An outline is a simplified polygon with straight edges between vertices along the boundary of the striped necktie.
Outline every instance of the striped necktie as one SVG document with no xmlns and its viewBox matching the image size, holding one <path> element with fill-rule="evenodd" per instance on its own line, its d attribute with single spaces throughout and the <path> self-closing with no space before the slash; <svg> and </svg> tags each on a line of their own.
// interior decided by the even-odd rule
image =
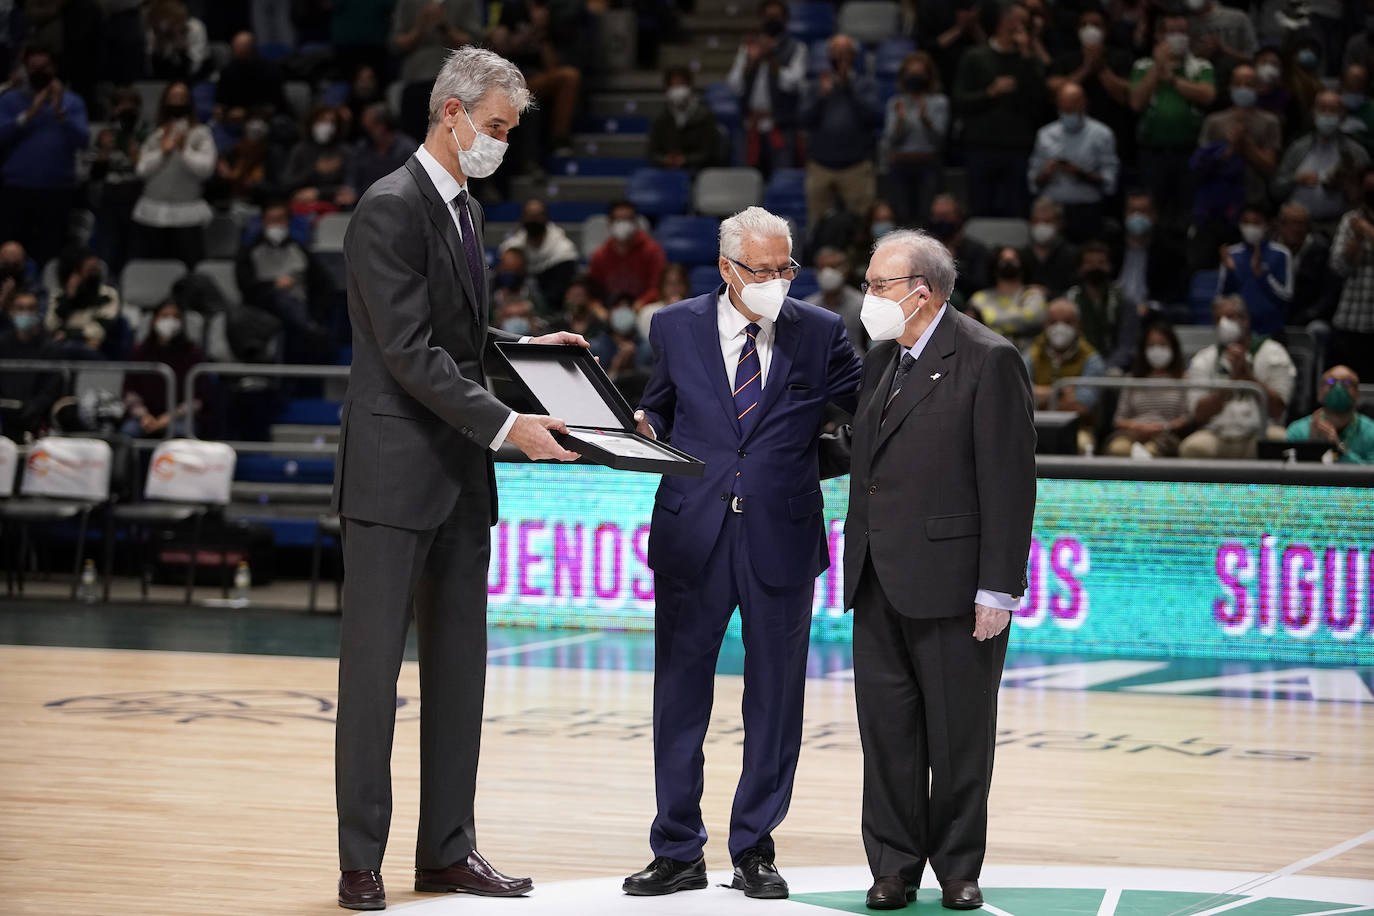
<svg viewBox="0 0 1374 916">
<path fill-rule="evenodd" d="M 897 369 L 886 401 L 882 411 L 882 417 L 885 418 L 888 409 L 899 393 L 905 381 L 915 364 L 916 360 L 908 351 L 902 356 Z"/>
<path fill-rule="evenodd" d="M 757 348 L 757 336 L 761 330 L 757 324 L 752 322 L 745 327 L 747 337 L 735 373 L 735 386 L 733 398 L 742 434 L 746 434 L 752 430 L 758 419 L 758 404 L 762 390 L 761 373 L 761 362 Z"/>
</svg>

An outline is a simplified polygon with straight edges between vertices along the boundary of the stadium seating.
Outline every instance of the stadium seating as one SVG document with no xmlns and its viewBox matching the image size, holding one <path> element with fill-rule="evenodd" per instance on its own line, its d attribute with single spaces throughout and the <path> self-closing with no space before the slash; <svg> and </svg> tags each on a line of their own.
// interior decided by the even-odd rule
<svg viewBox="0 0 1374 916">
<path fill-rule="evenodd" d="M 836 21 L 834 4 L 827 2 L 818 2 L 802 0 L 802 2 L 793 2 L 789 4 L 790 15 L 789 34 L 801 40 L 811 41 L 828 37 L 835 31 Z"/>
<path fill-rule="evenodd" d="M 865 45 L 874 45 L 899 33 L 900 23 L 900 5 L 890 0 L 848 0 L 839 9 L 837 30 Z"/>
<path fill-rule="evenodd" d="M 1017 218 L 983 218 L 970 218 L 964 225 L 964 234 L 969 238 L 979 242 L 992 249 L 1009 246 L 1020 249 L 1028 245 L 1030 241 L 1028 220 Z"/>
<path fill-rule="evenodd" d="M 350 220 L 350 213 L 331 213 L 323 216 L 315 226 L 313 250 L 317 252 L 342 252 L 344 237 Z"/>
<path fill-rule="evenodd" d="M 693 209 L 699 214 L 720 217 L 727 217 L 746 207 L 762 203 L 763 181 L 761 174 L 755 168 L 741 167 L 737 168 L 706 168 L 699 173 L 693 185 Z"/>
<path fill-rule="evenodd" d="M 888 38 L 881 41 L 874 50 L 873 59 L 873 71 L 880 80 L 893 80 L 897 76 L 902 62 L 908 54 L 915 50 L 915 43 L 909 39 L 903 38 Z"/>
<path fill-rule="evenodd" d="M 187 268 L 180 260 L 136 260 L 128 261 L 122 272 L 119 285 L 123 302 L 136 308 L 147 309 L 155 308 L 167 299 L 173 284 L 187 274 Z"/>
<path fill-rule="evenodd" d="M 690 266 L 716 263 L 718 255 L 719 220 L 703 216 L 665 216 L 660 222 L 655 233 L 667 256 L 668 261 L 681 263 Z"/>
<path fill-rule="evenodd" d="M 686 213 L 691 189 L 691 178 L 686 172 L 678 170 L 643 168 L 630 175 L 626 191 L 627 199 L 633 203 L 640 213 L 650 216 L 662 216 Z"/>
</svg>

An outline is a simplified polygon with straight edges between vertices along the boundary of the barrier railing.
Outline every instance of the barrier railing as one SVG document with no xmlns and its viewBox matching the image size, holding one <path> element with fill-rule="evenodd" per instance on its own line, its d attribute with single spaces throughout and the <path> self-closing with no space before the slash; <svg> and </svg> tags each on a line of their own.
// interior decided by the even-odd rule
<svg viewBox="0 0 1374 916">
<path fill-rule="evenodd" d="M 1268 397 L 1264 389 L 1258 382 L 1242 380 L 1215 380 L 1201 381 L 1185 379 L 1172 379 L 1096 376 L 1060 378 L 1052 384 L 1048 409 L 1058 409 L 1059 393 L 1066 387 L 1090 387 L 1124 389 L 1130 388 L 1195 390 L 1199 389 L 1249 391 L 1256 394 L 1267 417 L 1268 411 Z"/>
<path fill-rule="evenodd" d="M 169 408 L 179 402 L 175 375 L 171 367 L 164 363 L 144 361 L 134 362 L 78 360 L 0 359 L 0 373 L 37 372 L 63 373 L 69 387 L 74 374 L 85 372 L 110 372 L 160 375 L 164 381 L 167 395 L 166 402 Z M 174 424 L 169 423 L 165 429 L 162 438 L 171 438 Z"/>
</svg>

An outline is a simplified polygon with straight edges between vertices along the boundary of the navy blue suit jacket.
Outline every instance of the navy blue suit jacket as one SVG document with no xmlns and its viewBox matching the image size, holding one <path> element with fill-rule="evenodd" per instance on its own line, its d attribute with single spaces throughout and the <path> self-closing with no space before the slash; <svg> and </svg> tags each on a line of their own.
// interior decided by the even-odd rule
<svg viewBox="0 0 1374 916">
<path fill-rule="evenodd" d="M 717 325 L 717 305 L 723 286 L 718 291 L 670 305 L 653 316 L 649 338 L 657 360 L 640 404 L 659 439 L 706 462 L 705 476 L 694 479 L 665 475 L 656 494 L 648 548 L 648 564 L 655 572 L 679 579 L 691 579 L 701 572 L 721 530 L 731 493 L 744 497 L 744 517 L 754 571 L 767 586 L 792 587 L 814 579 L 829 566 L 816 442 L 828 401 L 853 414 L 862 367 L 838 314 L 788 297 L 778 318 L 769 368 L 758 409 L 762 415 L 748 435 L 742 436 L 722 355 Z"/>
</svg>

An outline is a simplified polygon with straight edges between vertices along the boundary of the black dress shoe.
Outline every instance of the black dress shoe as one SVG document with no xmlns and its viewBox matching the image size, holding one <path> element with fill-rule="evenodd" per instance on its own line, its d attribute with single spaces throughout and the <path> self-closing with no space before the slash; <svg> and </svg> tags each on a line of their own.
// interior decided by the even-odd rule
<svg viewBox="0 0 1374 916">
<path fill-rule="evenodd" d="M 459 892 L 482 896 L 503 897 L 522 896 L 532 890 L 532 880 L 528 878 L 512 878 L 501 873 L 489 864 L 478 851 L 474 850 L 463 860 L 443 869 L 415 869 L 415 891 L 420 892 L 436 892 L 440 893 Z"/>
<path fill-rule="evenodd" d="M 338 889 L 338 903 L 340 907 L 358 910 L 382 910 L 386 907 L 384 886 L 380 874 L 375 871 L 365 870 L 341 871 Z"/>
<path fill-rule="evenodd" d="M 700 857 L 692 862 L 684 862 L 659 855 L 646 868 L 626 878 L 623 884 L 623 890 L 626 894 L 636 896 L 656 896 L 670 894 L 682 890 L 703 889 L 709 886 L 704 857 Z"/>
<path fill-rule="evenodd" d="M 946 908 L 960 910 L 966 910 L 979 908 L 985 903 L 977 880 L 950 879 L 942 883 L 942 905 Z"/>
<path fill-rule="evenodd" d="M 788 897 L 789 891 L 787 883 L 777 871 L 770 855 L 752 847 L 741 854 L 739 862 L 735 867 L 731 888 L 743 890 L 747 897 L 761 899 L 782 899 Z"/>
<path fill-rule="evenodd" d="M 904 908 L 917 897 L 917 887 L 906 882 L 899 876 L 885 876 L 878 878 L 869 890 L 866 897 L 866 906 L 871 909 L 888 910 Z"/>
</svg>

